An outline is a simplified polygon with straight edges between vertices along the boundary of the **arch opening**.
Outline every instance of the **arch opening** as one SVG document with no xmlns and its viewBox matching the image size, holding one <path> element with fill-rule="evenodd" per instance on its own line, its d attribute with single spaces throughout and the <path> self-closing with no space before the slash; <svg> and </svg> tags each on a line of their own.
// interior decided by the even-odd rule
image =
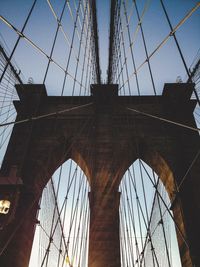
<svg viewBox="0 0 200 267">
<path fill-rule="evenodd" d="M 30 260 L 29 267 L 40 266 L 50 266 L 54 267 L 69 266 L 87 266 L 89 223 L 90 218 L 89 209 L 88 193 L 90 189 L 88 181 L 82 169 L 71 159 L 69 159 L 56 170 L 44 189 L 40 201 L 39 210 L 37 218 L 37 224 L 35 230 L 35 235 Z"/>
<path fill-rule="evenodd" d="M 137 159 L 129 168 L 124 175 L 119 186 L 119 191 L 121 192 L 120 209 L 120 237 L 121 265 L 122 267 L 129 266 L 144 266 L 152 267 L 157 266 L 182 267 L 181 262 L 176 234 L 175 226 L 172 213 L 169 209 L 171 205 L 170 197 L 161 178 L 143 161 L 141 159 Z"/>
</svg>

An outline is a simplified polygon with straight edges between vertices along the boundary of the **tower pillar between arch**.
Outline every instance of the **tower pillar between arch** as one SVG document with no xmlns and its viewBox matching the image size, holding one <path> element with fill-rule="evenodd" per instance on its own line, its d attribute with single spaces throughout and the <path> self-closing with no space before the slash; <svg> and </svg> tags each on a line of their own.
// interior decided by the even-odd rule
<svg viewBox="0 0 200 267">
<path fill-rule="evenodd" d="M 190 267 L 194 265 L 199 266 L 200 208 L 199 204 L 200 184 L 199 180 L 200 166 L 199 158 L 190 166 L 199 149 L 199 133 L 145 116 L 129 109 L 140 111 L 170 120 L 196 127 L 193 112 L 196 102 L 190 99 L 193 84 L 166 84 L 162 96 L 118 96 L 118 89 L 116 85 L 91 85 L 91 96 L 83 97 L 63 97 L 47 96 L 46 91 L 43 85 L 18 85 L 17 89 L 20 99 L 14 103 L 17 110 L 17 121 L 52 113 L 52 116 L 15 125 L 9 143 L 0 172 L 0 180 L 9 177 L 9 173 L 12 166 L 17 166 L 18 171 L 17 175 L 22 181 L 18 198 L 15 202 L 16 208 L 14 216 L 0 233 L 1 247 L 9 241 L 0 257 L 0 266 L 11 267 L 8 263 L 12 260 L 16 267 L 28 267 L 28 260 L 30 255 L 36 221 L 37 204 L 33 205 L 33 199 L 38 200 L 44 187 L 57 168 L 70 157 L 76 161 L 86 174 L 90 183 L 91 191 L 89 195 L 91 218 L 90 224 L 89 267 L 120 266 L 119 213 L 120 195 L 118 191 L 119 185 L 125 171 L 137 158 L 141 158 L 155 170 L 160 177 L 172 201 L 174 197 L 174 192 L 184 176 L 184 181 L 173 203 L 174 219 L 181 230 L 186 242 L 177 233 L 181 258 L 183 267 Z M 28 210 L 32 211 L 24 219 L 20 227 L 16 227 L 20 219 Z M 1 192 L 5 193 L 4 188 L 0 186 Z M 20 248 L 20 253 L 17 253 L 16 247 Z M 58 113 L 64 110 L 71 110 L 66 112 Z M 162 160 L 158 160 L 157 153 Z"/>
<path fill-rule="evenodd" d="M 120 254 L 120 249 L 119 226 L 119 213 L 120 193 L 115 191 L 116 192 L 104 192 L 92 191 L 89 193 L 90 211 L 90 220 L 89 243 L 89 267 L 100 267 L 104 266 L 115 267 L 121 267 Z"/>
</svg>

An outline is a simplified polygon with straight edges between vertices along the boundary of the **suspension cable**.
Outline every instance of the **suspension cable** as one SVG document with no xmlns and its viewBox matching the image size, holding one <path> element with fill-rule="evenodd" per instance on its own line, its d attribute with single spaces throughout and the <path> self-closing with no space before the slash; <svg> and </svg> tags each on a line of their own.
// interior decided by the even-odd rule
<svg viewBox="0 0 200 267">
<path fill-rule="evenodd" d="M 22 28 L 22 29 L 20 33 L 22 33 L 17 35 L 19 35 L 17 40 L 12 51 L 10 56 L 7 61 L 7 63 L 2 74 L 1 75 L 0 80 L 0 84 L 2 80 L 7 69 L 8 65 L 10 65 L 11 60 L 16 49 L 21 38 L 22 36 L 23 38 L 23 33 L 30 18 L 36 4 L 37 0 L 34 0 L 34 1 L 29 12 Z M 10 27 L 10 23 L 5 19 L 1 16 L 0 15 L 0 19 Z"/>
<path fill-rule="evenodd" d="M 84 108 L 92 105 L 94 103 L 89 103 L 84 105 L 73 107 L 74 108 L 69 108 L 54 112 L 52 112 L 47 114 L 36 116 L 29 118 L 17 121 L 9 122 L 4 123 L 0 124 L 0 128 L 1 127 L 9 125 L 13 125 L 12 124 L 14 125 L 23 123 L 28 122 L 30 122 L 41 119 L 53 116 L 64 113 L 68 112 L 82 108 Z"/>
<path fill-rule="evenodd" d="M 166 119 L 162 117 L 158 116 L 148 113 L 141 111 L 131 108 L 126 108 L 126 109 L 134 112 L 145 116 L 148 117 L 156 119 L 161 121 L 166 122 L 170 124 L 171 124 L 181 127 L 192 130 L 193 131 L 200 132 L 200 128 L 196 128 L 188 125 L 167 119 Z"/>
<path fill-rule="evenodd" d="M 196 10 L 200 7 L 200 3 L 197 3 L 184 17 L 184 18 L 180 20 L 180 21 L 173 29 L 159 44 L 149 55 L 148 58 L 147 58 L 137 67 L 136 72 L 134 71 L 130 76 L 128 79 L 130 80 L 135 74 L 137 72 L 149 61 L 151 57 L 157 53 L 161 48 L 178 29 L 189 19 Z M 118 89 L 120 90 L 128 81 L 127 79 L 124 84 Z"/>
</svg>

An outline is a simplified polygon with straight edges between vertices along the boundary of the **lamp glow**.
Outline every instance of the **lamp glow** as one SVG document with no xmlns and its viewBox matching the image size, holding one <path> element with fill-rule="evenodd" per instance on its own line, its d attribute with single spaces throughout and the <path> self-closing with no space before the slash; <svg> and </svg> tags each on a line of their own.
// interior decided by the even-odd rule
<svg viewBox="0 0 200 267">
<path fill-rule="evenodd" d="M 9 200 L 0 200 L 0 214 L 7 214 L 8 213 L 10 208 L 10 204 L 11 204 Z"/>
</svg>

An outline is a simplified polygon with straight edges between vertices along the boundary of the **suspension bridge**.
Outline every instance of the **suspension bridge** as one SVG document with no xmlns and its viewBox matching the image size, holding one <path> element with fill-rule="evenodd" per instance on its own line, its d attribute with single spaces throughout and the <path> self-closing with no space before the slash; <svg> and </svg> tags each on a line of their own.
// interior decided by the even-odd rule
<svg viewBox="0 0 200 267">
<path fill-rule="evenodd" d="M 25 1 L 20 5 L 10 0 L 2 3 L 0 18 L 0 155 L 1 162 L 0 179 L 0 266 L 5 267 L 140 267 L 200 267 L 199 246 L 200 204 L 199 200 L 200 188 L 200 148 L 199 144 L 200 122 L 200 65 L 199 34 L 198 30 L 200 2 L 191 0 L 186 3 L 178 0 L 172 2 L 160 0 L 155 1 L 117 0 L 106 1 L 84 0 L 63 1 L 43 0 Z"/>
</svg>

